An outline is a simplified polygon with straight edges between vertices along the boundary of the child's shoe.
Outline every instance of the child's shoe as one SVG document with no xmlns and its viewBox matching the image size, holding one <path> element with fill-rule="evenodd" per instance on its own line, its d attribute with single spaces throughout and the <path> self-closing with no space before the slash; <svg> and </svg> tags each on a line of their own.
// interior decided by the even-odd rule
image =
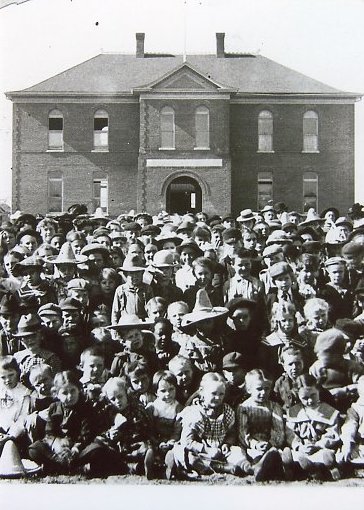
<svg viewBox="0 0 364 510">
<path fill-rule="evenodd" d="M 154 474 L 153 470 L 154 464 L 154 453 L 153 451 L 150 447 L 145 454 L 144 462 L 144 466 L 145 476 L 146 476 L 148 480 L 152 480 Z"/>
<path fill-rule="evenodd" d="M 281 457 L 279 453 L 275 448 L 271 448 L 269 451 L 264 454 L 262 458 L 255 467 L 254 472 L 256 481 L 260 481 L 283 480 L 284 476 L 283 470 L 282 461 Z"/>
<path fill-rule="evenodd" d="M 172 450 L 171 450 L 166 453 L 165 460 L 166 469 L 165 476 L 167 480 L 171 480 L 175 473 L 176 467 L 176 466 L 174 458 L 174 454 Z"/>
</svg>

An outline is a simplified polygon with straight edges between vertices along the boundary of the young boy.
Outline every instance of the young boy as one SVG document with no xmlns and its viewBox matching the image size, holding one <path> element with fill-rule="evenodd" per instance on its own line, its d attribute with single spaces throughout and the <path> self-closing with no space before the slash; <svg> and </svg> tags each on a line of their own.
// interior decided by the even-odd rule
<svg viewBox="0 0 364 510">
<path fill-rule="evenodd" d="M 232 255 L 232 268 L 234 272 L 234 276 L 224 284 L 224 297 L 225 303 L 236 297 L 243 297 L 252 300 L 256 302 L 260 302 L 260 307 L 264 301 L 264 285 L 259 279 L 251 275 L 252 261 L 253 256 L 251 251 L 242 248 L 237 253 Z"/>
<path fill-rule="evenodd" d="M 358 380 L 358 399 L 351 406 L 348 410 L 345 422 L 342 427 L 341 434 L 342 447 L 338 457 L 339 463 L 348 463 L 353 465 L 364 466 L 364 376 L 360 376 Z"/>
<path fill-rule="evenodd" d="M 285 437 L 283 417 L 283 413 L 281 407 L 276 403 L 269 400 L 269 396 L 271 388 L 271 380 L 267 379 L 263 371 L 259 369 L 254 369 L 246 374 L 245 379 L 245 384 L 246 390 L 251 396 L 237 407 L 237 413 L 239 444 L 246 453 L 247 458 L 250 462 L 252 466 L 256 481 L 279 480 L 283 479 L 282 459 L 278 450 L 284 445 Z"/>
<path fill-rule="evenodd" d="M 273 304 L 277 302 L 285 302 L 292 303 L 298 311 L 302 314 L 303 298 L 299 294 L 297 290 L 293 288 L 293 272 L 291 266 L 285 262 L 277 262 L 270 267 L 269 271 L 274 287 L 270 289 L 266 299 L 267 303 L 267 308 L 269 316 L 271 315 Z"/>
<path fill-rule="evenodd" d="M 180 355 L 177 355 L 169 361 L 168 368 L 173 374 L 177 380 L 176 398 L 183 406 L 188 401 L 197 390 L 199 386 L 201 376 L 200 376 L 190 359 Z"/>
<path fill-rule="evenodd" d="M 86 348 L 81 354 L 80 359 L 80 368 L 83 374 L 80 380 L 84 394 L 89 400 L 97 400 L 101 393 L 101 389 L 109 377 L 109 373 L 105 368 L 105 363 L 104 354 L 100 346 L 97 345 Z"/>
<path fill-rule="evenodd" d="M 180 246 L 177 247 L 177 251 L 180 256 L 180 262 L 182 266 L 180 269 L 178 269 L 175 275 L 175 281 L 177 286 L 184 292 L 190 287 L 194 285 L 196 281 L 196 277 L 193 273 L 193 269 L 192 264 L 195 259 L 203 255 L 203 253 L 198 246 L 192 239 L 183 241 Z"/>
<path fill-rule="evenodd" d="M 247 372 L 243 356 L 237 352 L 230 352 L 224 356 L 222 364 L 223 369 L 222 372 L 226 382 L 226 389 L 225 402 L 231 406 L 235 410 L 238 405 L 248 398 L 245 387 L 245 376 Z"/>
<path fill-rule="evenodd" d="M 153 259 L 154 275 L 154 279 L 152 283 L 153 294 L 164 298 L 167 302 L 169 304 L 175 301 L 180 301 L 183 297 L 183 293 L 181 289 L 174 284 L 174 273 L 175 263 L 173 254 L 168 250 L 164 249 L 155 253 Z"/>
<path fill-rule="evenodd" d="M 191 312 L 197 298 L 196 297 L 197 293 L 200 289 L 204 289 L 206 291 L 213 306 L 223 306 L 223 297 L 221 287 L 215 287 L 212 283 L 214 275 L 215 265 L 214 261 L 206 257 L 198 257 L 192 262 L 193 272 L 196 280 L 195 284 L 187 289 L 184 294 L 183 299 L 188 305 Z"/>
</svg>

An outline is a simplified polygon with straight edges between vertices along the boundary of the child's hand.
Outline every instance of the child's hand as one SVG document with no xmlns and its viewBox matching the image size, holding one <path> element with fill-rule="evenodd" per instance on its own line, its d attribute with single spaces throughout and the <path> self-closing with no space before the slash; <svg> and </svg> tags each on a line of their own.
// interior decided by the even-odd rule
<svg viewBox="0 0 364 510">
<path fill-rule="evenodd" d="M 219 448 L 215 447 L 206 447 L 205 449 L 208 456 L 212 459 L 218 459 L 220 456 L 221 458 L 221 451 Z"/>
<path fill-rule="evenodd" d="M 68 449 L 70 449 L 71 445 L 71 444 L 68 438 L 55 438 L 53 442 L 51 447 L 53 452 L 57 454 L 59 454 L 63 452 L 63 450 Z"/>
<path fill-rule="evenodd" d="M 352 449 L 350 444 L 343 444 L 341 451 L 342 455 L 344 461 L 347 462 L 349 461 L 351 457 Z"/>
<path fill-rule="evenodd" d="M 227 455 L 230 451 L 230 445 L 226 444 L 223 444 L 221 447 L 221 451 L 223 455 Z"/>
</svg>

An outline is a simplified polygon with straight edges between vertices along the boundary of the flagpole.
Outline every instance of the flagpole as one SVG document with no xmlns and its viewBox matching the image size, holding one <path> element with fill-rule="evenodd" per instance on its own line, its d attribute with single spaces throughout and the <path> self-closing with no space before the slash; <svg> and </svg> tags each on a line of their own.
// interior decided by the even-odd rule
<svg viewBox="0 0 364 510">
<path fill-rule="evenodd" d="M 186 54 L 187 34 L 187 0 L 183 0 L 183 9 L 184 27 L 184 31 L 183 54 L 183 62 L 186 62 Z"/>
</svg>

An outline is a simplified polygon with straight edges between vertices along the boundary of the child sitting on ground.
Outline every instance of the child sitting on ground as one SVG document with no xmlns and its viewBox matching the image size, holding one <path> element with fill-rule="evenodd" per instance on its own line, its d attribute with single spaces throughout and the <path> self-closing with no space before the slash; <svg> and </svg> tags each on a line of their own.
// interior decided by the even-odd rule
<svg viewBox="0 0 364 510">
<path fill-rule="evenodd" d="M 147 363 L 141 360 L 137 360 L 126 363 L 124 367 L 124 372 L 128 388 L 128 394 L 132 395 L 137 400 L 145 407 L 155 400 L 155 395 L 150 390 L 151 377 Z"/>
<path fill-rule="evenodd" d="M 101 393 L 102 386 L 103 386 L 109 377 L 109 373 L 105 368 L 105 361 L 102 349 L 98 345 L 89 347 L 82 352 L 80 358 L 80 368 L 82 372 L 82 376 L 79 381 L 82 385 L 83 392 L 87 400 L 93 401 L 97 401 Z"/>
<path fill-rule="evenodd" d="M 145 461 L 148 465 L 148 473 L 150 479 L 154 474 L 154 470 L 155 462 L 164 464 L 165 459 L 167 452 L 171 450 L 178 439 L 180 431 L 176 424 L 176 417 L 183 407 L 176 399 L 176 393 L 177 381 L 174 375 L 168 370 L 160 370 L 153 375 L 153 389 L 156 396 L 155 400 L 147 405 L 147 411 L 150 415 L 152 420 L 153 428 L 154 446 L 147 454 Z M 167 470 L 166 477 L 170 478 L 170 474 Z"/>
<path fill-rule="evenodd" d="M 333 479 L 338 479 L 341 474 L 334 468 L 336 450 L 340 442 L 339 427 L 339 412 L 329 405 L 320 401 L 316 380 L 310 374 L 304 374 L 297 378 L 298 395 L 301 403 L 287 409 L 287 422 L 286 426 L 287 442 L 291 448 L 285 448 L 283 456 L 284 462 L 287 468 L 294 469 L 294 463 L 298 463 L 300 467 L 305 473 L 321 477 L 330 474 Z"/>
<path fill-rule="evenodd" d="M 176 393 L 176 397 L 177 401 L 184 405 L 197 390 L 198 389 L 201 377 L 190 359 L 180 355 L 177 355 L 169 361 L 168 368 L 176 378 L 177 382 Z"/>
<path fill-rule="evenodd" d="M 248 460 L 252 466 L 251 471 L 255 474 L 255 481 L 282 480 L 284 475 L 281 456 L 278 450 L 284 445 L 285 437 L 284 428 L 283 413 L 281 407 L 276 403 L 269 399 L 272 383 L 265 375 L 263 371 L 259 369 L 254 369 L 247 373 L 245 377 L 245 384 L 246 390 L 250 397 L 237 407 L 237 413 L 239 444 L 244 450 Z"/>
<path fill-rule="evenodd" d="M 199 402 L 185 408 L 180 414 L 182 428 L 180 441 L 173 447 L 174 459 L 177 468 L 187 472 L 194 471 L 201 475 L 222 472 L 237 475 L 243 475 L 246 459 L 241 448 L 236 445 L 235 420 L 234 412 L 228 404 L 224 403 L 226 384 L 222 375 L 212 372 L 204 375 L 200 383 Z M 169 472 L 173 475 L 173 468 L 169 463 Z"/>
<path fill-rule="evenodd" d="M 29 382 L 33 389 L 29 401 L 28 414 L 25 420 L 25 426 L 31 443 L 43 438 L 45 433 L 45 426 L 48 414 L 48 407 L 55 401 L 52 394 L 53 376 L 51 369 L 48 365 L 44 364 L 42 365 L 37 365 L 32 367 L 29 374 Z"/>
</svg>

